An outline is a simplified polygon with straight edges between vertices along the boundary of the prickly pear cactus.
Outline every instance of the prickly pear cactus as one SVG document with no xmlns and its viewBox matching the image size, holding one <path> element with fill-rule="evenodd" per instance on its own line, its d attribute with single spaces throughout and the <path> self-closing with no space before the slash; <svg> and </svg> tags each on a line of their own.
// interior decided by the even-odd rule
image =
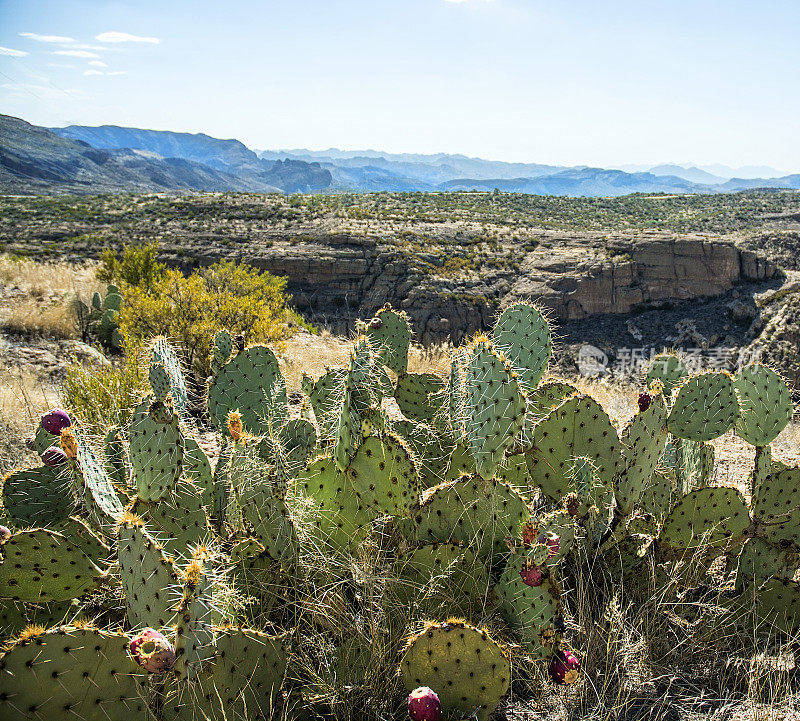
<svg viewBox="0 0 800 721">
<path fill-rule="evenodd" d="M 568 399 L 562 403 L 534 428 L 533 448 L 526 456 L 532 484 L 540 486 L 545 495 L 553 501 L 560 504 L 563 498 L 575 491 L 574 479 L 569 476 L 570 460 L 574 458 L 588 458 L 596 469 L 598 485 L 610 490 L 620 462 L 620 443 L 615 429 L 607 415 L 595 400 L 588 396 L 579 395 Z"/>
<path fill-rule="evenodd" d="M 415 604 L 430 612 L 458 609 L 461 613 L 469 613 L 481 608 L 492 586 L 486 567 L 471 549 L 452 543 L 435 543 L 411 548 L 399 556 L 395 564 L 396 582 L 395 590 L 399 601 L 405 605 Z"/>
<path fill-rule="evenodd" d="M 746 366 L 737 373 L 733 382 L 740 409 L 740 414 L 736 421 L 735 428 L 737 434 L 753 446 L 764 446 L 772 442 L 791 420 L 793 409 L 791 395 L 788 387 L 776 372 L 765 366 L 756 364 Z"/>
<path fill-rule="evenodd" d="M 64 601 L 80 595 L 95 584 L 105 569 L 105 562 L 111 551 L 81 521 L 74 519 L 60 526 L 61 531 L 37 528 L 19 531 L 0 543 L 0 597 L 19 601 L 32 602 Z"/>
<path fill-rule="evenodd" d="M 391 434 L 386 434 L 381 438 L 372 435 L 362 442 L 346 469 L 346 474 L 351 486 L 355 491 L 363 505 L 377 515 L 384 513 L 395 516 L 406 516 L 410 514 L 410 507 L 416 501 L 419 494 L 418 471 L 413 456 L 400 438 Z"/>
<path fill-rule="evenodd" d="M 477 471 L 483 478 L 488 479 L 494 475 L 508 448 L 522 429 L 524 422 L 525 398 L 521 388 L 508 362 L 495 352 L 488 340 L 478 339 L 471 352 L 466 371 L 466 399 L 467 417 L 466 432 Z"/>
<path fill-rule="evenodd" d="M 402 438 L 405 444 L 413 453 L 418 465 L 420 488 L 425 489 L 438 484 L 444 479 L 450 457 L 454 448 L 448 436 L 427 424 L 414 422 L 409 420 L 393 421 L 392 428 L 395 433 Z M 474 472 L 474 463 L 471 470 Z"/>
<path fill-rule="evenodd" d="M 208 411 L 218 430 L 229 435 L 228 420 L 230 411 L 240 413 L 245 433 L 258 436 L 276 432 L 288 420 L 288 406 L 285 382 L 276 357 L 268 347 L 254 346 L 238 353 L 225 364 L 212 379 L 208 392 Z"/>
<path fill-rule="evenodd" d="M 774 543 L 790 543 L 800 549 L 800 468 L 786 468 L 782 470 L 774 469 L 756 488 L 752 503 L 752 517 L 764 537 Z"/>
<path fill-rule="evenodd" d="M 2 493 L 3 507 L 10 523 L 19 528 L 35 526 L 57 526 L 65 521 L 75 510 L 75 501 L 70 486 L 69 474 L 64 466 L 55 468 L 43 466 L 34 468 L 12 472 L 3 480 Z"/>
<path fill-rule="evenodd" d="M 183 467 L 184 441 L 178 422 L 178 418 L 171 407 L 171 402 L 168 398 L 165 403 L 155 400 L 149 403 L 146 399 L 134 409 L 131 419 L 129 433 L 129 451 L 137 492 L 140 498 L 149 501 L 156 501 L 166 495 L 175 485 L 182 475 Z"/>
<path fill-rule="evenodd" d="M 183 373 L 180 362 L 174 350 L 165 338 L 159 338 L 154 341 L 152 348 L 152 360 L 163 367 L 166 373 L 168 381 L 167 393 L 171 396 L 176 412 L 182 417 L 186 416 L 188 404 L 188 396 Z"/>
<path fill-rule="evenodd" d="M 165 712 L 169 718 L 178 721 L 201 721 L 205 719 L 225 718 L 231 721 L 269 721 L 277 716 L 276 708 L 287 664 L 287 650 L 281 637 L 246 628 L 222 627 L 214 629 L 214 652 L 191 685 L 179 684 L 165 700 Z"/>
<path fill-rule="evenodd" d="M 166 557 L 160 544 L 146 531 L 140 518 L 129 514 L 121 517 L 118 535 L 118 557 L 122 586 L 125 593 L 128 621 L 133 629 L 149 627 L 156 629 L 163 629 L 172 623 L 175 615 L 175 606 L 178 600 L 177 589 L 179 578 L 173 562 Z"/>
<path fill-rule="evenodd" d="M 654 381 L 659 381 L 663 386 L 663 394 L 668 400 L 672 395 L 673 391 L 683 383 L 689 376 L 689 371 L 685 364 L 677 355 L 671 354 L 663 354 L 657 356 L 653 359 L 646 375 L 645 382 L 648 390 Z"/>
<path fill-rule="evenodd" d="M 520 384 L 526 392 L 531 392 L 537 387 L 545 372 L 552 351 L 551 334 L 549 325 L 541 312 L 535 306 L 525 303 L 517 303 L 505 309 L 499 317 L 493 331 L 493 345 L 500 352 L 504 354 L 518 375 Z"/>
<path fill-rule="evenodd" d="M 653 396 L 648 406 L 635 415 L 621 435 L 622 454 L 621 471 L 615 481 L 615 495 L 619 509 L 624 514 L 630 513 L 639 501 L 643 492 L 656 468 L 667 441 L 668 434 L 666 429 L 667 409 L 662 394 Z"/>
<path fill-rule="evenodd" d="M 661 532 L 661 541 L 671 548 L 684 550 L 702 547 L 724 547 L 743 539 L 744 533 L 750 523 L 748 509 L 740 492 L 736 489 L 723 487 L 710 487 L 692 491 L 678 501 L 664 521 Z"/>
<path fill-rule="evenodd" d="M 304 375 L 301 384 L 302 390 L 309 398 L 320 435 L 323 440 L 328 440 L 333 438 L 338 420 L 339 405 L 342 401 L 344 390 L 344 384 L 347 373 L 345 369 L 337 368 L 335 369 L 327 369 L 315 382 L 309 375 Z"/>
<path fill-rule="evenodd" d="M 413 536 L 419 543 L 456 542 L 472 549 L 480 557 L 493 557 L 498 561 L 507 550 L 505 539 L 515 534 L 516 530 L 530 518 L 525 499 L 511 487 L 496 480 L 485 481 L 479 477 L 466 477 L 459 480 L 445 482 L 428 490 L 413 517 Z"/>
<path fill-rule="evenodd" d="M 474 715 L 476 719 L 487 719 L 509 688 L 511 673 L 510 663 L 507 651 L 490 636 L 486 630 L 474 627 L 458 619 L 451 619 L 443 623 L 429 623 L 419 634 L 411 636 L 400 663 L 400 679 L 409 691 L 424 686 L 436 689 L 444 712 L 448 714 Z"/>
<path fill-rule="evenodd" d="M 522 554 L 516 554 L 511 556 L 495 589 L 501 604 L 501 612 L 505 620 L 519 635 L 523 641 L 526 652 L 538 658 L 549 658 L 560 644 L 561 634 L 557 627 L 562 611 L 559 589 L 551 578 L 545 578 L 538 587 L 524 583 L 521 573 L 527 558 Z"/>
<path fill-rule="evenodd" d="M 381 363 L 399 375 L 407 372 L 408 360 L 408 353 L 411 336 L 411 328 L 406 314 L 400 311 L 394 311 L 388 304 L 377 313 L 375 317 L 366 323 L 366 333 L 372 344 L 377 350 Z"/>
<path fill-rule="evenodd" d="M 774 577 L 786 579 L 791 579 L 800 564 L 800 549 L 790 547 L 782 548 L 761 538 L 750 538 L 744 544 L 738 557 L 733 557 L 731 565 L 736 571 L 736 581 L 737 587 L 742 587 L 753 582 L 757 586 Z"/>
<path fill-rule="evenodd" d="M 103 465 L 93 450 L 84 439 L 79 439 L 78 444 L 78 455 L 72 465 L 79 497 L 81 497 L 91 518 L 95 519 L 96 523 L 101 526 L 115 523 L 117 518 L 123 513 L 123 505 Z"/>
<path fill-rule="evenodd" d="M 406 418 L 413 421 L 428 423 L 432 423 L 437 416 L 444 412 L 445 395 L 444 391 L 445 385 L 443 380 L 437 375 L 430 373 L 404 373 L 398 378 L 394 393 L 394 397 L 401 411 Z"/>
<path fill-rule="evenodd" d="M 254 483 L 240 492 L 240 500 L 243 516 L 252 527 L 255 536 L 271 559 L 281 564 L 284 569 L 290 569 L 296 561 L 298 552 L 298 540 L 296 530 L 283 499 L 274 497 L 268 483 Z"/>
<path fill-rule="evenodd" d="M 466 443 L 466 433 L 468 413 L 467 404 L 467 395 L 465 385 L 465 370 L 467 363 L 467 354 L 463 348 L 459 348 L 453 354 L 446 392 L 447 425 L 456 443 Z"/>
<path fill-rule="evenodd" d="M 0 657 L 0 668 L 3 672 L 2 692 L 0 696 L 0 716 L 9 721 L 20 719 L 44 719 L 59 721 L 78 718 L 87 721 L 129 721 L 133 718 L 148 718 L 143 672 L 128 653 L 129 639 L 121 633 L 112 633 L 86 625 L 57 627 L 49 630 L 32 630 L 23 634 Z"/>
<path fill-rule="evenodd" d="M 129 470 L 127 464 L 125 450 L 121 432 L 118 427 L 114 426 L 109 428 L 104 438 L 103 445 L 103 461 L 105 470 L 116 490 L 124 492 L 128 488 L 129 480 Z"/>
<path fill-rule="evenodd" d="M 677 437 L 693 441 L 709 441 L 721 436 L 733 426 L 739 416 L 739 407 L 731 376 L 723 372 L 708 372 L 689 378 L 679 387 L 667 421 L 668 430 Z"/>
</svg>

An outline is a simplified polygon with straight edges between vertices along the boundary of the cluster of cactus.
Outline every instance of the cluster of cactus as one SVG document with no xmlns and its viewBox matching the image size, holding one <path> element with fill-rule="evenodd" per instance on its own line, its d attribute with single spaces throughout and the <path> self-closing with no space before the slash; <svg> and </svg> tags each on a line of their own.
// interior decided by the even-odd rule
<svg viewBox="0 0 800 721">
<path fill-rule="evenodd" d="M 208 416 L 219 434 L 219 456 L 214 467 L 192 433 L 180 363 L 166 340 L 155 341 L 149 372 L 151 393 L 137 404 L 127 429 L 111 428 L 98 450 L 61 410 L 45 414 L 32 443 L 43 465 L 9 474 L 2 487 L 4 529 L 0 535 L 0 630 L 10 639 L 0 663 L 14 683 L 0 697 L 3 718 L 122 718 L 147 708 L 153 718 L 272 718 L 282 695 L 293 633 L 292 614 L 273 612 L 293 603 L 286 590 L 310 544 L 335 557 L 354 559 L 369 545 L 383 547 L 390 594 L 412 612 L 405 646 L 394 662 L 413 718 L 488 717 L 510 688 L 513 656 L 500 638 L 514 638 L 515 652 L 546 665 L 555 683 L 570 683 L 581 677 L 579 656 L 568 647 L 565 596 L 575 567 L 590 554 L 614 575 L 632 575 L 649 557 L 666 567 L 693 553 L 710 561 L 724 554 L 734 584 L 725 601 L 736 614 L 744 607 L 788 634 L 800 627 L 800 587 L 792 578 L 800 563 L 800 471 L 772 458 L 770 445 L 792 418 L 791 398 L 782 380 L 765 366 L 747 366 L 734 377 L 722 372 L 690 376 L 678 356 L 659 356 L 646 377 L 635 415 L 620 432 L 598 402 L 565 381 L 544 380 L 552 351 L 550 326 L 538 308 L 521 302 L 503 311 L 493 330 L 455 351 L 446 376 L 407 371 L 411 328 L 405 315 L 387 306 L 361 324 L 346 366 L 302 381 L 303 400 L 292 408 L 279 361 L 271 350 L 220 331 L 214 339 L 207 396 Z M 732 429 L 756 449 L 748 502 L 741 492 L 715 480 L 712 440 Z M 94 627 L 81 616 L 90 597 L 94 615 L 111 588 L 125 601 L 121 632 Z M 317 598 L 319 625 L 326 628 L 349 601 L 335 590 Z M 333 588 L 354 581 L 356 562 L 315 570 Z"/>
<path fill-rule="evenodd" d="M 74 303 L 74 310 L 77 324 L 83 340 L 95 339 L 101 343 L 106 350 L 113 351 L 121 351 L 123 346 L 123 339 L 119 329 L 119 314 L 121 310 L 123 301 L 119 288 L 114 285 L 107 285 L 105 298 L 98 291 L 94 291 L 89 305 L 77 297 Z"/>
</svg>

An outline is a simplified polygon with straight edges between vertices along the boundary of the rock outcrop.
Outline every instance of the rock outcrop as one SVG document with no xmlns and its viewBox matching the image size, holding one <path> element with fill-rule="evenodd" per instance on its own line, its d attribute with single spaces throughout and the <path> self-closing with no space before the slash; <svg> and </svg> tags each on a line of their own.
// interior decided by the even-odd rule
<svg viewBox="0 0 800 721">
<path fill-rule="evenodd" d="M 623 314 L 676 301 L 719 296 L 740 283 L 769 280 L 778 272 L 773 263 L 730 242 L 698 237 L 677 237 L 656 233 L 614 237 L 586 234 L 546 233 L 540 245 L 530 250 L 512 249 L 503 256 L 503 262 L 483 261 L 478 269 L 447 272 L 447 258 L 433 252 L 410 253 L 395 245 L 385 245 L 368 236 L 320 235 L 297 240 L 273 242 L 272 247 L 252 246 L 238 256 L 251 264 L 287 278 L 294 304 L 305 314 L 340 330 L 349 329 L 353 318 L 369 316 L 387 302 L 408 312 L 422 344 L 449 340 L 456 343 L 468 335 L 491 324 L 499 309 L 516 300 L 532 300 L 549 309 L 558 321 L 573 321 L 599 314 Z M 195 253 L 193 263 L 205 264 L 229 256 L 217 247 Z"/>
</svg>

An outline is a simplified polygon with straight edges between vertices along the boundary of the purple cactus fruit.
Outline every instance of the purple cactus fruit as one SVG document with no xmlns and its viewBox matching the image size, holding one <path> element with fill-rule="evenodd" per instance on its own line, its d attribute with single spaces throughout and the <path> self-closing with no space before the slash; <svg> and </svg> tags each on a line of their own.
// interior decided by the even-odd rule
<svg viewBox="0 0 800 721">
<path fill-rule="evenodd" d="M 41 418 L 41 425 L 49 434 L 56 436 L 60 435 L 63 429 L 71 426 L 71 420 L 67 412 L 61 409 L 55 408 L 44 414 Z"/>
<path fill-rule="evenodd" d="M 579 675 L 580 667 L 580 662 L 577 656 L 570 651 L 562 649 L 556 652 L 550 662 L 548 671 L 551 678 L 555 683 L 559 684 L 568 685 L 576 681 Z"/>
<path fill-rule="evenodd" d="M 552 533 L 541 533 L 538 537 L 537 541 L 548 546 L 549 549 L 548 558 L 553 558 L 560 551 L 560 540 L 558 536 Z"/>
<path fill-rule="evenodd" d="M 157 673 L 167 671 L 175 665 L 176 655 L 173 646 L 163 634 L 151 628 L 146 628 L 130 642 L 130 652 L 136 662 L 150 673 Z"/>
<path fill-rule="evenodd" d="M 407 703 L 409 716 L 415 721 L 438 721 L 441 717 L 441 704 L 437 694 L 433 690 L 428 687 L 419 687 L 409 694 Z"/>
<path fill-rule="evenodd" d="M 57 446 L 50 446 L 42 453 L 41 458 L 44 465 L 53 468 L 58 467 L 67 462 L 68 457 L 64 450 Z"/>
<path fill-rule="evenodd" d="M 644 412 L 650 407 L 652 400 L 651 396 L 646 393 L 641 393 L 638 397 L 638 405 L 640 412 Z"/>
<path fill-rule="evenodd" d="M 4 542 L 13 535 L 8 527 L 0 525 L 0 543 Z"/>
<path fill-rule="evenodd" d="M 370 327 L 374 330 L 379 330 L 382 326 L 382 320 L 378 317 L 374 317 L 370 322 Z"/>
<path fill-rule="evenodd" d="M 570 516 L 574 517 L 578 514 L 580 507 L 580 502 L 576 494 L 572 493 L 565 498 L 565 507 L 567 512 Z"/>
<path fill-rule="evenodd" d="M 520 575 L 524 583 L 529 586 L 537 587 L 542 585 L 544 578 L 544 573 L 542 568 L 528 561 L 524 563 L 520 571 Z"/>
</svg>

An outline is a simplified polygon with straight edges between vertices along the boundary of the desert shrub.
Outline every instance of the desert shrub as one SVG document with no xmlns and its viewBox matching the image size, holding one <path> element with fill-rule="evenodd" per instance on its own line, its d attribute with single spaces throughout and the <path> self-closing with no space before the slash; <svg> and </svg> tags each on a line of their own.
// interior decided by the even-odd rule
<svg viewBox="0 0 800 721">
<path fill-rule="evenodd" d="M 154 292 L 158 283 L 163 277 L 166 269 L 165 265 L 157 261 L 158 244 L 154 242 L 141 245 L 128 245 L 124 247 L 121 258 L 114 249 L 106 248 L 101 254 L 101 266 L 97 272 L 97 279 L 102 282 L 118 285 L 126 284 L 133 287 L 139 288 L 147 292 Z"/>
<path fill-rule="evenodd" d="M 65 408 L 91 433 L 100 434 L 105 432 L 110 425 L 126 425 L 138 399 L 143 396 L 147 385 L 146 365 L 142 363 L 143 353 L 140 348 L 128 348 L 127 352 L 119 361 L 99 367 L 89 367 L 76 363 L 69 366 L 62 385 L 62 397 Z"/>
<path fill-rule="evenodd" d="M 245 342 L 277 343 L 290 336 L 291 332 L 286 323 L 286 280 L 246 265 L 223 261 L 195 272 L 187 277 L 177 270 L 167 269 L 149 292 L 145 287 L 132 285 L 125 290 L 125 301 L 120 317 L 121 332 L 130 346 L 139 346 L 154 336 L 165 336 L 171 339 L 181 351 L 187 368 L 200 380 L 210 374 L 209 354 L 214 333 L 219 328 L 227 328 L 231 333 L 244 335 Z"/>
</svg>

